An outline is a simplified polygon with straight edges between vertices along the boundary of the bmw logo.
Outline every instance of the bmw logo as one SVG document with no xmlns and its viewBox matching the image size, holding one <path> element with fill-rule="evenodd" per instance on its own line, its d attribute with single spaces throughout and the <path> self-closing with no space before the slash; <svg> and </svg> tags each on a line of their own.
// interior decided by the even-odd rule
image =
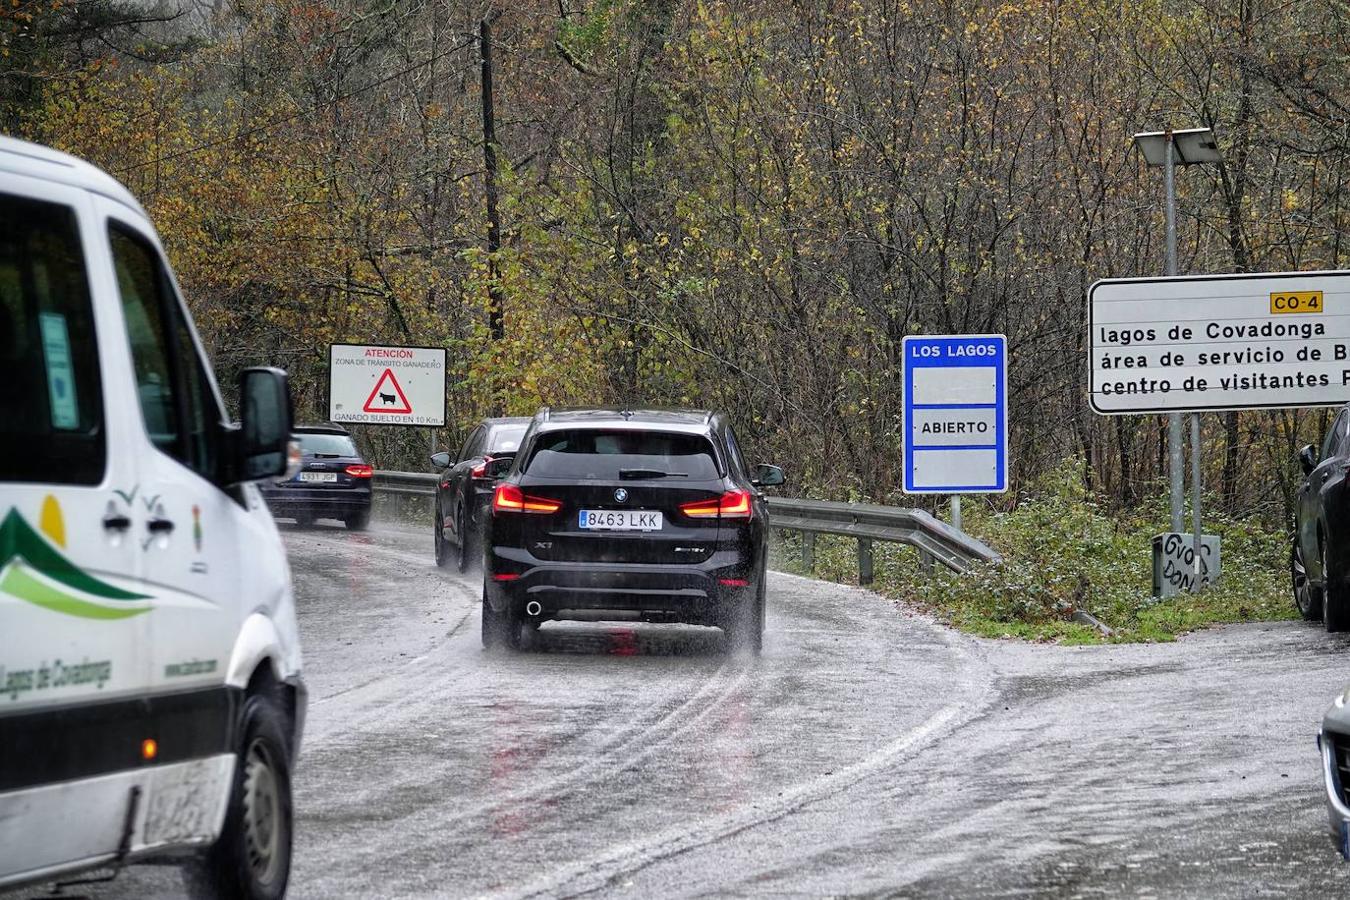
<svg viewBox="0 0 1350 900">
<path fill-rule="evenodd" d="M 614 498 L 616 502 L 623 503 L 628 499 L 628 491 L 623 488 L 617 488 L 614 493 Z"/>
</svg>

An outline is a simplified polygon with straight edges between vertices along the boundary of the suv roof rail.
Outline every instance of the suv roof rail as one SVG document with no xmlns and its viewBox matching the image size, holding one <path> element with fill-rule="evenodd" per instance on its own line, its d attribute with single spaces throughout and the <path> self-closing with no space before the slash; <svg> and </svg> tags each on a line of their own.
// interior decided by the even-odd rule
<svg viewBox="0 0 1350 900">
<path fill-rule="evenodd" d="M 712 410 L 707 410 L 705 414 L 704 421 L 704 425 L 711 424 L 714 414 Z"/>
<path fill-rule="evenodd" d="M 534 417 L 535 420 L 543 422 L 547 422 L 550 418 L 551 410 L 549 406 L 541 406 L 537 411 Z"/>
</svg>

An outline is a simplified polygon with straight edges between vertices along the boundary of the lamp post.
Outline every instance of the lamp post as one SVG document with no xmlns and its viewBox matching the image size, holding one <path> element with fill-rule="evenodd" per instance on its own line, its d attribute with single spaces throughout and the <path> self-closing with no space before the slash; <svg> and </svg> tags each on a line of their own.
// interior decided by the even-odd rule
<svg viewBox="0 0 1350 900">
<path fill-rule="evenodd" d="M 1175 219 L 1175 164 L 1185 165 L 1220 162 L 1221 158 L 1213 132 L 1208 127 L 1173 131 L 1136 133 L 1132 139 L 1150 166 L 1162 166 L 1164 176 L 1165 202 L 1166 276 L 1177 276 L 1176 224 Z M 1168 440 L 1171 526 L 1174 533 L 1181 533 L 1184 527 L 1183 504 L 1183 435 L 1182 414 L 1169 412 Z M 1194 569 L 1193 590 L 1200 590 L 1201 516 L 1200 424 L 1198 413 L 1192 413 L 1191 430 L 1193 513 L 1193 561 Z"/>
</svg>

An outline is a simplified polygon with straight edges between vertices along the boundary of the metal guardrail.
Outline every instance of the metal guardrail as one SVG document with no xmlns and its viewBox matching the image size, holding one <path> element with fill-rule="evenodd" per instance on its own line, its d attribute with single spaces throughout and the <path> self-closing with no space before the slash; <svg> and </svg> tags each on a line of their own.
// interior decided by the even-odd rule
<svg viewBox="0 0 1350 900">
<path fill-rule="evenodd" d="M 781 498 L 772 498 L 768 502 L 772 529 L 802 532 L 802 564 L 807 571 L 813 571 L 816 534 L 829 534 L 855 538 L 858 543 L 859 584 L 871 584 L 874 576 L 873 541 L 904 543 L 916 548 L 924 565 L 930 567 L 934 561 L 962 574 L 981 562 L 1001 563 L 999 554 L 980 541 L 918 509 L 853 503 Z M 438 476 L 430 473 L 414 473 L 376 470 L 373 485 L 375 491 L 400 496 L 433 497 Z"/>
<path fill-rule="evenodd" d="M 438 475 L 430 473 L 416 473 L 381 470 L 376 470 L 374 474 L 373 489 L 378 492 L 406 495 L 434 496 Z"/>
</svg>

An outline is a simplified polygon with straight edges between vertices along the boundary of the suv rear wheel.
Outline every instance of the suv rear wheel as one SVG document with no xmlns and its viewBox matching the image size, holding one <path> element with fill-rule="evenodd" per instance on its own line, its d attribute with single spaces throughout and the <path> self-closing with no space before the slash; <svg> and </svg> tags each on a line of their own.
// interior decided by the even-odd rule
<svg viewBox="0 0 1350 900">
<path fill-rule="evenodd" d="M 762 653 L 765 610 L 765 589 L 764 580 L 761 576 L 753 601 L 742 603 L 725 612 L 721 625 L 726 641 L 727 652 L 746 650 L 755 655 Z"/>
<path fill-rule="evenodd" d="M 233 784 L 222 833 L 203 859 L 189 873 L 189 883 L 196 898 L 245 898 L 249 900 L 279 900 L 285 895 L 290 869 L 293 827 L 286 716 L 274 692 L 264 691 L 247 696 L 241 715 L 240 740 Z"/>
<path fill-rule="evenodd" d="M 458 539 L 456 554 L 456 569 L 461 573 L 467 572 L 470 567 L 471 559 L 471 543 L 470 536 L 465 529 L 465 519 L 462 507 L 456 519 L 456 532 Z"/>
<path fill-rule="evenodd" d="M 1322 619 L 1327 632 L 1336 632 L 1350 630 L 1350 602 L 1342 576 L 1333 566 L 1325 536 L 1319 536 L 1323 579 L 1322 592 Z"/>
<path fill-rule="evenodd" d="M 495 611 L 487 598 L 487 587 L 485 583 L 484 596 L 481 615 L 482 629 L 482 642 L 485 649 L 490 650 L 506 649 L 515 650 L 520 649 L 521 639 L 521 619 L 509 606 L 502 612 Z"/>
<path fill-rule="evenodd" d="M 1291 551 L 1291 582 L 1296 607 L 1306 621 L 1319 621 L 1322 617 L 1322 593 L 1308 578 L 1306 568 L 1296 535 Z"/>
<path fill-rule="evenodd" d="M 433 538 L 435 562 L 441 568 L 450 566 L 451 559 L 443 533 L 444 518 L 438 501 L 434 510 L 435 520 L 433 524 Z"/>
</svg>

